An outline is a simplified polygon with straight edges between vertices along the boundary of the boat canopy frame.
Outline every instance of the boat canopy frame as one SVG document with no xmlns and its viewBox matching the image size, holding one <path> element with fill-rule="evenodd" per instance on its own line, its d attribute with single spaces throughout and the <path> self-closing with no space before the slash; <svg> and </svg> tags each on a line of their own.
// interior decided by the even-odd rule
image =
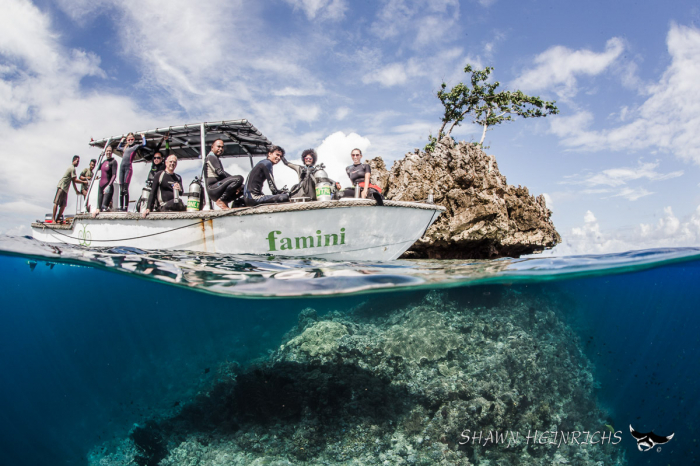
<svg viewBox="0 0 700 466">
<path fill-rule="evenodd" d="M 177 126 L 162 127 L 144 131 L 134 131 L 135 136 L 145 135 L 148 149 L 153 150 L 163 136 L 169 135 L 169 154 L 175 154 L 179 160 L 191 160 L 204 159 L 211 145 L 216 140 L 221 138 L 224 142 L 224 152 L 220 157 L 226 158 L 230 157 L 249 158 L 252 168 L 253 164 L 252 157 L 266 157 L 273 143 L 247 120 L 233 120 L 188 124 Z M 120 141 L 127 133 L 98 140 L 91 141 L 89 145 L 104 150 L 107 145 L 111 146 L 115 155 L 123 155 L 116 148 Z M 134 160 L 135 163 L 146 161 L 140 152 Z"/>
</svg>

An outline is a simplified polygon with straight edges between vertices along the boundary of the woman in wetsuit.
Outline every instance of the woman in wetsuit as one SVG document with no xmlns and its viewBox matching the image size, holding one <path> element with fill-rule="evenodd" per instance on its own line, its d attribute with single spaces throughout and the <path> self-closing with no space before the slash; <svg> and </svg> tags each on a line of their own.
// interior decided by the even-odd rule
<svg viewBox="0 0 700 466">
<path fill-rule="evenodd" d="M 104 151 L 106 159 L 102 163 L 99 168 L 100 174 L 98 197 L 98 207 L 92 215 L 93 219 L 100 211 L 104 211 L 108 209 L 112 201 L 114 189 L 113 184 L 116 178 L 118 170 L 118 163 L 113 157 L 111 146 L 107 146 Z"/>
<path fill-rule="evenodd" d="M 239 175 L 230 175 L 224 170 L 219 157 L 224 153 L 224 140 L 218 139 L 212 144 L 210 153 L 207 156 L 204 171 L 204 176 L 206 183 L 207 194 L 211 200 L 215 201 L 216 205 L 223 210 L 229 210 L 229 203 L 241 195 L 243 182 L 243 177 Z"/>
<path fill-rule="evenodd" d="M 371 169 L 369 165 L 361 163 L 362 155 L 361 150 L 356 148 L 351 151 L 351 157 L 354 164 L 346 167 L 346 171 L 352 183 L 353 187 L 345 189 L 342 197 L 354 197 L 355 193 L 355 189 L 354 187 L 361 183 L 361 198 L 367 198 L 369 195 L 376 198 L 375 193 L 381 197 L 381 194 L 376 190 L 370 187 L 370 181 Z"/>
<path fill-rule="evenodd" d="M 126 138 L 123 137 L 116 149 L 123 152 L 122 161 L 119 170 L 120 192 L 120 211 L 127 211 L 129 204 L 129 186 L 133 171 L 132 164 L 138 150 L 142 147 L 146 146 L 146 140 L 145 135 L 141 135 L 142 139 L 142 143 L 136 144 L 134 133 L 129 133 Z"/>
<path fill-rule="evenodd" d="M 302 152 L 301 158 L 304 165 L 302 166 L 288 162 L 284 156 L 282 158 L 282 162 L 288 167 L 294 170 L 298 174 L 299 183 L 291 189 L 291 198 L 308 198 L 308 200 L 315 200 L 316 198 L 315 189 L 316 181 L 314 177 L 312 168 L 316 165 L 317 159 L 317 155 L 314 149 L 307 149 Z"/>
</svg>

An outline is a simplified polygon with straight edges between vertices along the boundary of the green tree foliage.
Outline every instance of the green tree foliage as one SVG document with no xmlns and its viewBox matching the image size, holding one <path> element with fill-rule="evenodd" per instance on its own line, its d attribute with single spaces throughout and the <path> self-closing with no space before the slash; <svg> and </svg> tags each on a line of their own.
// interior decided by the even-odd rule
<svg viewBox="0 0 700 466">
<path fill-rule="evenodd" d="M 506 121 L 512 121 L 518 116 L 525 118 L 540 117 L 560 113 L 554 102 L 544 101 L 539 97 L 526 95 L 521 91 L 505 91 L 497 92 L 500 82 L 488 83 L 487 81 L 494 67 L 487 67 L 482 70 L 475 70 L 468 63 L 464 71 L 471 74 L 471 87 L 461 82 L 447 92 L 447 84 L 443 82 L 437 96 L 444 106 L 445 110 L 438 136 L 429 136 L 430 143 L 424 149 L 431 153 L 439 140 L 446 136 L 450 136 L 452 130 L 457 126 L 470 114 L 473 118 L 473 122 L 483 127 L 482 136 L 479 145 L 483 144 L 487 130 L 491 127 Z M 449 124 L 449 130 L 444 131 Z"/>
</svg>

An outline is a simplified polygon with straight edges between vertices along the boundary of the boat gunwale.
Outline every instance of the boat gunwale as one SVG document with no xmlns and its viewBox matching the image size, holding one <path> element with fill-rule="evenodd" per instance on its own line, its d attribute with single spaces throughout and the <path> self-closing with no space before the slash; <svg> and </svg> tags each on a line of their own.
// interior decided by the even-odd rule
<svg viewBox="0 0 700 466">
<path fill-rule="evenodd" d="M 48 223 L 35 222 L 31 224 L 32 228 L 64 230 L 72 230 L 76 221 L 81 220 L 93 221 L 108 220 L 173 220 L 182 219 L 205 220 L 233 216 L 242 216 L 314 210 L 355 207 L 395 207 L 437 211 L 441 213 L 447 209 L 443 206 L 432 204 L 402 201 L 393 201 L 385 200 L 383 206 L 377 206 L 376 201 L 367 199 L 355 199 L 348 201 L 319 201 L 300 203 L 290 203 L 270 204 L 226 210 L 187 212 L 152 212 L 144 219 L 139 212 L 111 212 L 101 213 L 94 219 L 91 214 L 78 214 L 71 225 L 57 225 Z"/>
</svg>

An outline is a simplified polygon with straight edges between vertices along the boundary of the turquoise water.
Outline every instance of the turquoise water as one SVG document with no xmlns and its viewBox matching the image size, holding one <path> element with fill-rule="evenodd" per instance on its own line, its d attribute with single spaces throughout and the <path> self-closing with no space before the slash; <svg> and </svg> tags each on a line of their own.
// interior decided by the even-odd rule
<svg viewBox="0 0 700 466">
<path fill-rule="evenodd" d="M 76 465 L 367 464 L 690 464 L 697 462 L 700 374 L 700 249 L 668 249 L 602 256 L 484 261 L 399 261 L 381 264 L 111 249 L 57 248 L 25 238 L 0 239 L 4 305 L 0 311 L 0 429 L 4 465 L 72 464 Z M 606 431 L 618 436 L 604 445 L 556 444 L 532 445 L 522 438 L 534 430 L 563 432 Z M 637 431 L 675 437 L 642 453 L 628 430 L 630 423 Z M 518 433 L 520 443 L 511 446 L 472 440 L 474 431 Z"/>
</svg>

